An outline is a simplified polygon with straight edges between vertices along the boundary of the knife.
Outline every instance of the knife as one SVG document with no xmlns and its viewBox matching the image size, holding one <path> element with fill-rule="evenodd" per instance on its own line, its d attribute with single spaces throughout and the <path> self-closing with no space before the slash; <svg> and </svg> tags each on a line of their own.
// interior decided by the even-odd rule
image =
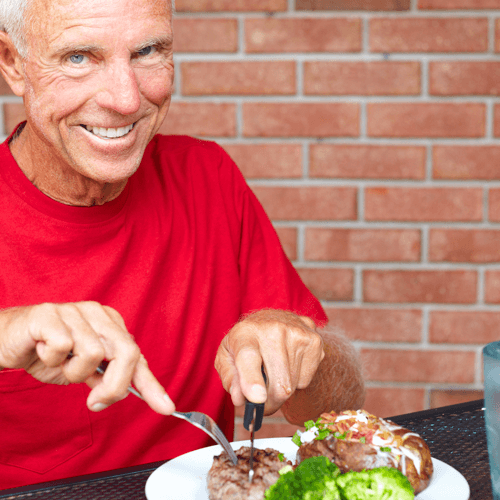
<svg viewBox="0 0 500 500">
<path fill-rule="evenodd" d="M 254 444 L 254 433 L 260 429 L 263 421 L 265 403 L 253 403 L 247 400 L 246 399 L 245 407 L 244 420 L 243 424 L 245 429 L 250 431 L 251 433 L 250 467 L 249 474 L 249 481 L 252 482 L 254 473 L 253 468 Z M 262 364 L 261 369 L 264 381 L 267 387 L 267 378 Z"/>
</svg>

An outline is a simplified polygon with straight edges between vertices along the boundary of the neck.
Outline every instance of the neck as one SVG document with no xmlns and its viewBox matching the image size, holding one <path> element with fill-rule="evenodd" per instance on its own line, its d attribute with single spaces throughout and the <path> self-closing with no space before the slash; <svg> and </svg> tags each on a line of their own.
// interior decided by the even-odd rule
<svg viewBox="0 0 500 500">
<path fill-rule="evenodd" d="M 23 172 L 33 185 L 47 196 L 63 204 L 74 206 L 90 206 L 101 205 L 118 197 L 126 186 L 127 179 L 117 183 L 100 182 L 84 176 L 59 159 L 51 157 L 48 150 L 40 155 L 40 146 L 34 147 L 30 135 L 26 129 L 28 125 L 20 129 L 12 138 L 9 144 L 12 155 Z"/>
</svg>

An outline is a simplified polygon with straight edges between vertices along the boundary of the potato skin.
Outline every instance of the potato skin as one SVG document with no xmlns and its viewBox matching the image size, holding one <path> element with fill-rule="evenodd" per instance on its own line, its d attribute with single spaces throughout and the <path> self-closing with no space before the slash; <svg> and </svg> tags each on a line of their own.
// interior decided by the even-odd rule
<svg viewBox="0 0 500 500">
<path fill-rule="evenodd" d="M 314 440 L 309 443 L 302 444 L 297 451 L 297 463 L 313 456 L 323 455 L 327 457 L 340 468 L 343 473 L 350 471 L 360 471 L 364 469 L 371 469 L 384 466 L 396 468 L 405 474 L 417 494 L 422 491 L 429 485 L 433 472 L 433 468 L 430 451 L 426 443 L 420 436 L 414 435 L 408 429 L 398 428 L 392 434 L 403 436 L 410 433 L 404 440 L 404 446 L 420 456 L 422 464 L 418 472 L 412 460 L 408 457 L 399 459 L 391 457 L 389 453 L 379 454 L 373 446 L 356 441 L 351 441 L 344 439 L 337 439 L 331 434 L 322 440 Z M 385 420 L 395 426 L 395 423 Z"/>
</svg>

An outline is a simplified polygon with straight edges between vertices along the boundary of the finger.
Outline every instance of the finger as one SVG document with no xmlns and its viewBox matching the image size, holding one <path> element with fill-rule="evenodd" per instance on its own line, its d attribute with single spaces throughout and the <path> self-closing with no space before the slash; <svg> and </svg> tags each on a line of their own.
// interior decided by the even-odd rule
<svg viewBox="0 0 500 500">
<path fill-rule="evenodd" d="M 70 358 L 66 360 L 62 365 L 62 371 L 67 380 L 72 383 L 79 383 L 84 381 L 90 376 L 95 373 L 96 369 L 105 357 L 104 348 L 96 333 L 92 328 L 80 309 L 76 304 L 66 304 L 61 310 L 61 316 L 71 333 L 73 341 L 73 347 Z"/>
<path fill-rule="evenodd" d="M 323 345 L 323 341 L 320 335 L 316 334 L 309 337 L 307 345 L 300 353 L 300 359 L 297 360 L 298 370 L 298 376 L 296 382 L 296 389 L 304 389 L 309 386 L 318 369 L 319 365 L 325 356 Z"/>
<path fill-rule="evenodd" d="M 29 327 L 31 336 L 36 343 L 35 348 L 38 357 L 46 367 L 56 367 L 64 363 L 68 355 L 73 349 L 74 342 L 71 334 L 71 330 L 62 319 L 60 315 L 60 310 L 58 306 L 54 304 L 43 304 L 33 308 L 30 312 Z"/>
<path fill-rule="evenodd" d="M 230 393 L 232 401 L 235 406 L 242 406 L 245 402 L 245 398 L 242 392 L 238 374 L 235 366 L 233 357 L 229 353 L 226 347 L 226 339 L 223 340 L 217 352 L 214 364 L 222 383 L 223 388 Z"/>
<path fill-rule="evenodd" d="M 175 405 L 162 386 L 150 370 L 144 357 L 142 355 L 136 366 L 136 369 L 133 376 L 133 383 L 146 402 L 152 409 L 158 413 L 166 415 L 172 414 L 175 410 Z"/>
<path fill-rule="evenodd" d="M 131 382 L 133 374 L 140 356 L 139 348 L 129 333 L 119 324 L 110 315 L 104 308 L 94 303 L 86 303 L 81 306 L 91 326 L 96 333 L 103 347 L 105 357 L 109 362 L 104 374 L 93 388 L 87 401 L 90 408 L 98 403 L 100 409 L 122 399 L 128 395 L 127 389 Z"/>
<path fill-rule="evenodd" d="M 235 355 L 235 365 L 242 393 L 248 401 L 255 403 L 265 403 L 268 397 L 266 386 L 263 379 L 261 369 L 263 360 L 259 350 L 248 346 L 238 350 Z"/>
<path fill-rule="evenodd" d="M 292 376 L 289 355 L 286 343 L 283 339 L 277 339 L 271 344 L 264 344 L 262 351 L 262 355 L 265 367 L 268 374 L 268 397 L 266 403 L 266 414 L 272 413 L 278 409 L 291 395 L 295 389 L 295 385 Z"/>
</svg>

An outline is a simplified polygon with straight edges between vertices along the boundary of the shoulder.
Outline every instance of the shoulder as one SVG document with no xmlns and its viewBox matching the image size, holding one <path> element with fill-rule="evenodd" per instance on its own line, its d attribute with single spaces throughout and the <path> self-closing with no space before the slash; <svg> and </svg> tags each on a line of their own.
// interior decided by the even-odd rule
<svg viewBox="0 0 500 500">
<path fill-rule="evenodd" d="M 224 156 L 228 156 L 224 149 L 216 143 L 212 141 L 200 139 L 188 136 L 174 135 L 166 135 L 156 134 L 148 146 L 149 152 L 154 156 L 182 156 L 187 154 L 208 155 L 212 158 L 220 159 Z"/>
<path fill-rule="evenodd" d="M 145 170 L 153 168 L 161 175 L 186 175 L 192 178 L 200 177 L 218 182 L 225 185 L 234 183 L 238 184 L 245 183 L 242 174 L 227 152 L 219 145 L 212 141 L 195 138 L 187 136 L 163 135 L 157 134 L 148 146 L 143 159 Z"/>
</svg>

